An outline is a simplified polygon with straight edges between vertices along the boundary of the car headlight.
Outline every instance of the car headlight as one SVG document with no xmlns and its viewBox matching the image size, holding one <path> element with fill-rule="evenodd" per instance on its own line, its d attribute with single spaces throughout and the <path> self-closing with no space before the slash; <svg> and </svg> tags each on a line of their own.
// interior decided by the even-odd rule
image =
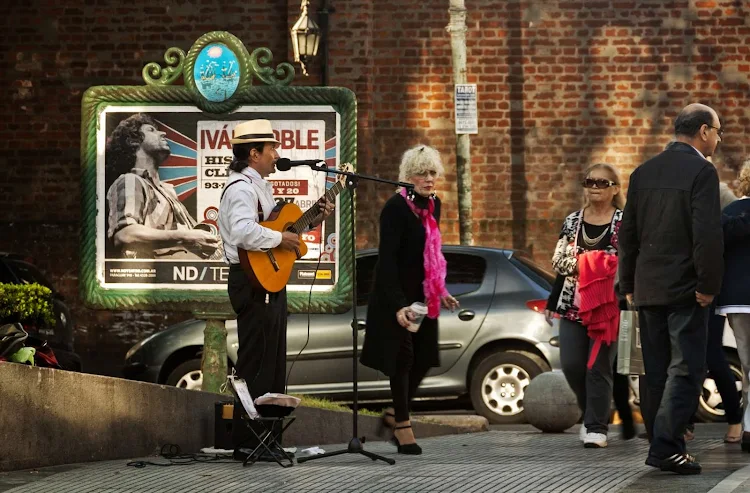
<svg viewBox="0 0 750 493">
<path fill-rule="evenodd" d="M 128 360 L 143 346 L 144 341 L 140 341 L 130 348 L 126 354 L 125 359 Z"/>
<path fill-rule="evenodd" d="M 136 352 L 152 339 L 158 334 L 158 332 L 137 343 L 128 350 L 125 357 L 126 361 L 130 359 Z"/>
</svg>

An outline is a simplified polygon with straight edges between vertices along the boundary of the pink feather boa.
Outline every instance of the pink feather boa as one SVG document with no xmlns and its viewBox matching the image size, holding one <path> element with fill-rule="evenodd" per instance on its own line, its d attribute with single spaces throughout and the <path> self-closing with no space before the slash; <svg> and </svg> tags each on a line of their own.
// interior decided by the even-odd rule
<svg viewBox="0 0 750 493">
<path fill-rule="evenodd" d="M 425 277 L 423 285 L 428 311 L 427 317 L 434 319 L 439 316 L 442 297 L 448 295 L 445 285 L 447 266 L 441 247 L 441 234 L 434 214 L 435 204 L 433 199 L 428 200 L 429 207 L 423 210 L 415 206 L 412 200 L 408 198 L 406 189 L 402 189 L 400 193 L 404 198 L 413 213 L 420 219 L 425 230 L 424 265 Z"/>
</svg>

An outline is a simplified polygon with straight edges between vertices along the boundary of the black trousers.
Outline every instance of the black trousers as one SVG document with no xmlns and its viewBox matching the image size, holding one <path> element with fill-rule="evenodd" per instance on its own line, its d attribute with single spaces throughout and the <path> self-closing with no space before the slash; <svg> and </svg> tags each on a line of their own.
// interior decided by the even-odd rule
<svg viewBox="0 0 750 493">
<path fill-rule="evenodd" d="M 559 325 L 560 351 L 560 361 L 563 372 L 570 387 L 576 396 L 578 404 L 583 414 L 583 423 L 588 433 L 597 433 L 606 434 L 608 429 L 613 391 L 613 371 L 616 354 L 616 345 L 602 344 L 592 369 L 587 369 L 587 363 L 594 341 L 589 338 L 586 327 L 576 322 L 562 318 Z"/>
<path fill-rule="evenodd" d="M 390 377 L 390 383 L 394 408 L 395 422 L 401 422 L 408 421 L 411 404 L 415 396 L 417 390 L 421 382 L 429 370 L 429 367 L 424 367 L 414 364 L 414 337 L 410 332 L 403 340 L 398 352 L 396 374 Z"/>
<path fill-rule="evenodd" d="M 629 400 L 630 398 L 630 387 L 629 376 L 620 374 L 616 370 L 616 357 L 613 366 L 613 398 L 617 412 L 623 423 L 633 423 L 633 418 L 632 411 Z"/>
<path fill-rule="evenodd" d="M 268 392 L 281 393 L 285 392 L 287 302 L 285 289 L 277 293 L 267 293 L 252 286 L 249 280 L 239 265 L 231 265 L 228 282 L 228 292 L 231 304 L 237 315 L 238 336 L 239 340 L 238 356 L 235 368 L 236 374 L 247 382 L 250 394 L 254 399 Z M 258 442 L 241 418 L 243 411 L 241 404 L 237 401 L 234 406 L 233 423 L 233 444 L 235 448 L 255 447 Z M 254 430 L 259 433 L 264 429 L 258 425 Z"/>
<path fill-rule="evenodd" d="M 698 405 L 698 399 L 705 372 L 709 309 L 700 307 L 696 302 L 687 305 L 639 307 L 642 345 L 648 392 L 648 412 L 654 419 L 646 419 L 647 428 L 651 428 L 652 439 L 649 455 L 662 459 L 677 453 L 686 453 L 684 432 Z"/>
</svg>

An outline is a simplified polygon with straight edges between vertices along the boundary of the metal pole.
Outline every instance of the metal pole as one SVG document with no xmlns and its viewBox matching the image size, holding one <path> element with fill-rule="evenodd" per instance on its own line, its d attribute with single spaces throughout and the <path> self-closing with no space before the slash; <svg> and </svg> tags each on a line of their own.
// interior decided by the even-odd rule
<svg viewBox="0 0 750 493">
<path fill-rule="evenodd" d="M 460 244 L 469 245 L 473 244 L 472 225 L 471 162 L 470 149 L 470 136 L 466 134 L 458 134 L 456 144 L 456 165 L 459 213 L 459 224 Z M 450 22 L 446 29 L 450 33 L 453 63 L 454 85 L 467 83 L 466 64 L 466 11 L 464 0 L 450 0 Z"/>
<path fill-rule="evenodd" d="M 328 70 L 329 54 L 329 20 L 328 18 L 331 13 L 336 12 L 334 8 L 329 5 L 329 0 L 324 0 L 322 7 L 317 11 L 321 33 L 320 47 L 321 53 L 321 86 L 328 86 L 329 80 Z"/>
</svg>

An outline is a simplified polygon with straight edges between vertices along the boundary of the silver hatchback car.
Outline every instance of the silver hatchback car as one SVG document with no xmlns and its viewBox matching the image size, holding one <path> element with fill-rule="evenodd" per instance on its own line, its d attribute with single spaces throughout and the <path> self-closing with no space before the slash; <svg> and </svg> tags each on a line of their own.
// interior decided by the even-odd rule
<svg viewBox="0 0 750 493">
<path fill-rule="evenodd" d="M 518 423 L 524 421 L 523 404 L 524 391 L 531 379 L 543 372 L 559 368 L 558 327 L 546 324 L 543 313 L 554 276 L 526 257 L 511 250 L 458 246 L 443 246 L 448 266 L 446 289 L 461 302 L 460 311 L 441 313 L 439 342 L 441 365 L 431 370 L 420 386 L 418 398 L 449 398 L 468 394 L 475 410 L 493 423 Z M 296 314 L 290 315 L 287 334 L 288 392 L 320 396 L 336 400 L 352 400 L 352 311 L 340 314 L 311 314 Z M 126 355 L 124 374 L 128 378 L 199 390 L 202 382 L 200 369 L 204 321 L 190 320 L 175 325 L 136 344 Z M 367 250 L 358 253 L 357 264 L 358 305 L 357 310 L 360 348 L 363 339 L 368 298 L 378 250 Z M 383 374 L 360 364 L 358 368 L 359 398 L 363 401 L 384 401 L 390 399 L 389 378 Z M 230 367 L 236 361 L 238 344 L 235 320 L 228 320 L 227 347 Z"/>
</svg>

